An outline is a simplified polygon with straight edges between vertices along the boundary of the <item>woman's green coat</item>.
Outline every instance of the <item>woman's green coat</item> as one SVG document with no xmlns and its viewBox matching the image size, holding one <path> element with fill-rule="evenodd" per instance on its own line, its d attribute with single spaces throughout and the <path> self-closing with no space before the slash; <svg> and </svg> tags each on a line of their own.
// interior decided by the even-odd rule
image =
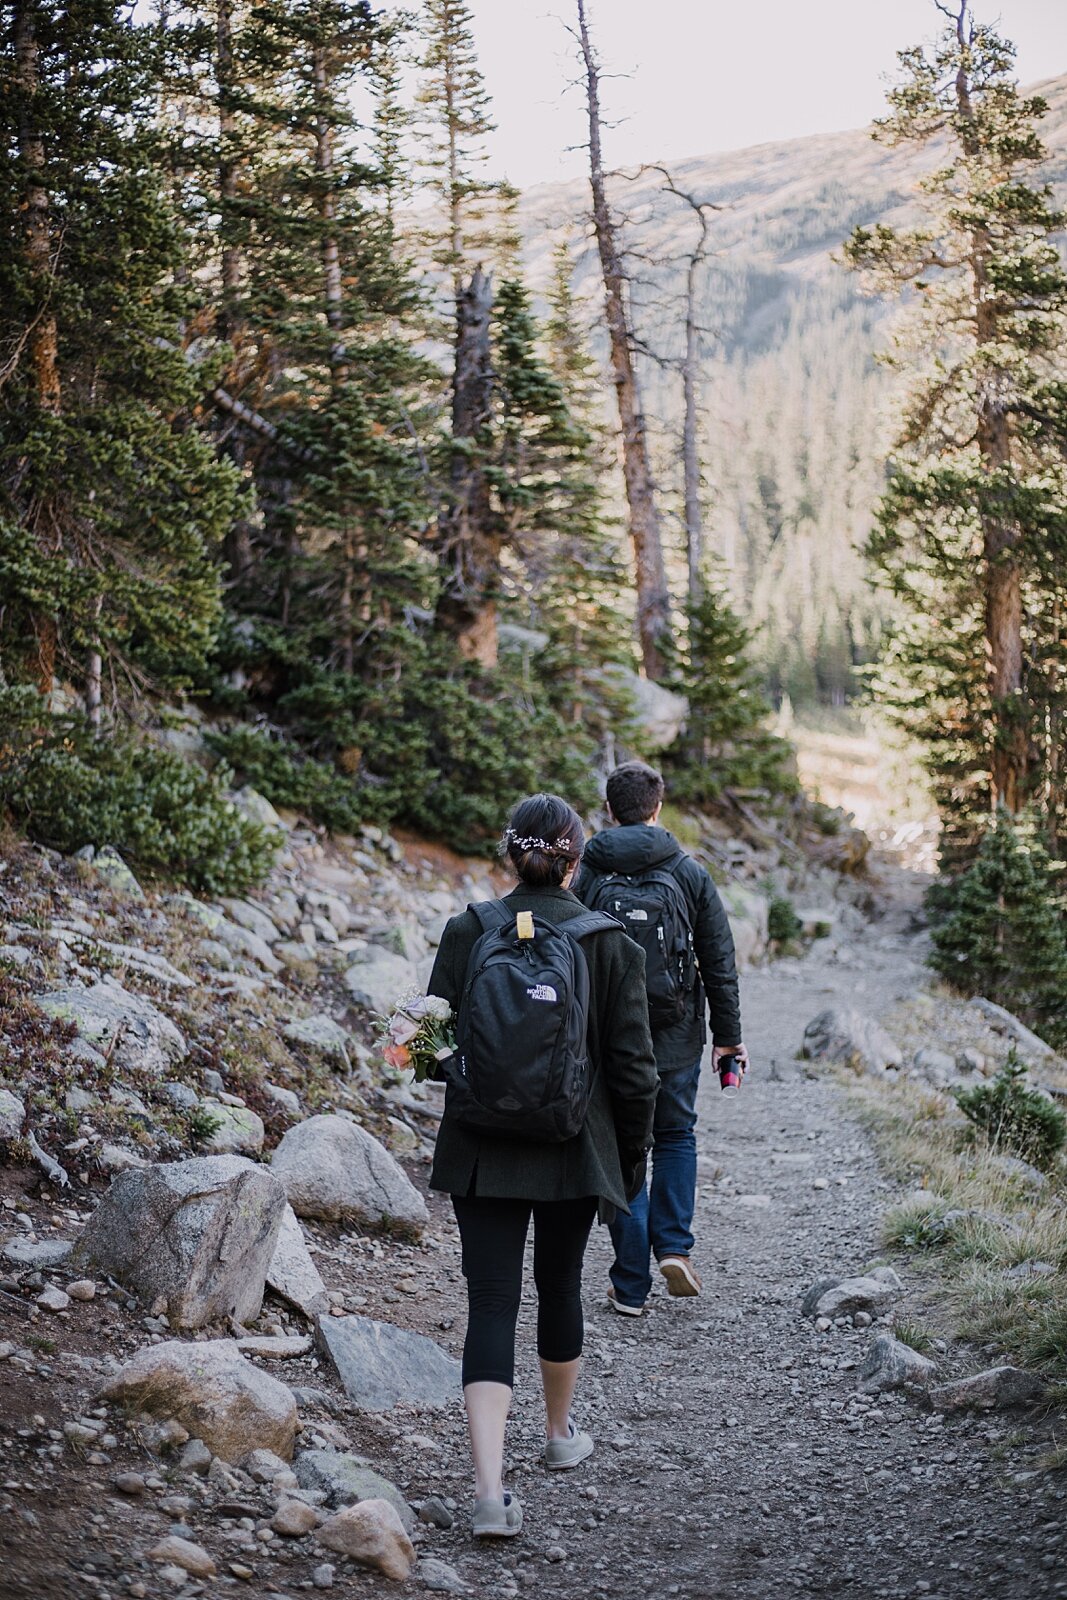
<svg viewBox="0 0 1067 1600">
<path fill-rule="evenodd" d="M 621 928 L 591 935 L 582 942 L 590 973 L 589 1047 L 595 1071 L 587 1121 L 576 1138 L 557 1144 L 498 1138 L 463 1129 L 450 1114 L 447 1104 L 437 1138 L 430 1187 L 453 1194 L 549 1201 L 599 1196 L 602 1218 L 609 1218 L 613 1208 L 627 1210 L 623 1167 L 633 1170 L 638 1153 L 650 1146 L 658 1081 L 647 1014 L 643 952 Z M 472 912 L 467 911 L 451 919 L 445 928 L 429 982 L 429 992 L 447 1000 L 458 1013 L 471 951 L 483 929 Z M 531 889 L 521 884 L 504 899 L 515 912 L 528 911 L 558 926 L 585 913 L 585 906 L 565 889 Z"/>
</svg>

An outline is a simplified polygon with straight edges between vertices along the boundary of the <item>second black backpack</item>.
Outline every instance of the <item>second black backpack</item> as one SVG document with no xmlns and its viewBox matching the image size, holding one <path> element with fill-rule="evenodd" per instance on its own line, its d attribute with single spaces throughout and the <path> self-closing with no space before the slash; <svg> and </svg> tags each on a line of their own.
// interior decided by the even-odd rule
<svg viewBox="0 0 1067 1600">
<path fill-rule="evenodd" d="M 692 919 L 688 900 L 674 872 L 684 857 L 680 854 L 669 865 L 634 874 L 613 873 L 596 878 L 587 901 L 591 907 L 609 913 L 644 950 L 650 1026 L 654 1034 L 685 1018 L 691 1004 L 696 977 Z"/>
<path fill-rule="evenodd" d="M 590 987 L 582 940 L 599 931 L 618 928 L 618 923 L 602 912 L 586 912 L 559 926 L 528 913 L 519 914 L 498 900 L 470 905 L 484 931 L 472 950 L 458 1015 L 456 1052 L 442 1064 L 449 1110 L 459 1123 L 477 1132 L 559 1143 L 577 1135 L 586 1119 L 592 1082 L 587 1040 Z"/>
</svg>

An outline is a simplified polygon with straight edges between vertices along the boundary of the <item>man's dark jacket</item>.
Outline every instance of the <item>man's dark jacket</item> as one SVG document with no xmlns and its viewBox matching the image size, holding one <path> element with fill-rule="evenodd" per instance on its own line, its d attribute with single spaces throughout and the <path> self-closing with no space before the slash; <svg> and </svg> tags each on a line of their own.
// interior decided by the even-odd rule
<svg viewBox="0 0 1067 1600">
<path fill-rule="evenodd" d="M 658 1070 L 693 1064 L 701 1056 L 707 1036 L 705 1000 L 710 1017 L 714 1044 L 729 1047 L 742 1041 L 734 942 L 727 915 L 717 890 L 706 871 L 682 849 L 669 830 L 646 824 L 613 827 L 595 836 L 587 845 L 575 891 L 586 904 L 590 901 L 595 879 L 609 873 L 635 874 L 676 865 L 675 876 L 689 904 L 699 974 L 688 1015 L 678 1022 L 652 1035 Z"/>
</svg>

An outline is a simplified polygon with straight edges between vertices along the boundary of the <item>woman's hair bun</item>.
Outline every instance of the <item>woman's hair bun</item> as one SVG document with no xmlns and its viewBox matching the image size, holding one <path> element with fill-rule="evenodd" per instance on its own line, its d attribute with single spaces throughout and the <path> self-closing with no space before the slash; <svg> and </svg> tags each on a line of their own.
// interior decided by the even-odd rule
<svg viewBox="0 0 1067 1600">
<path fill-rule="evenodd" d="M 584 832 L 581 820 L 570 804 L 557 795 L 541 793 L 524 799 L 514 808 L 503 834 L 502 851 L 511 862 L 521 880 L 530 887 L 560 886 L 571 865 L 580 860 L 584 849 Z"/>
</svg>

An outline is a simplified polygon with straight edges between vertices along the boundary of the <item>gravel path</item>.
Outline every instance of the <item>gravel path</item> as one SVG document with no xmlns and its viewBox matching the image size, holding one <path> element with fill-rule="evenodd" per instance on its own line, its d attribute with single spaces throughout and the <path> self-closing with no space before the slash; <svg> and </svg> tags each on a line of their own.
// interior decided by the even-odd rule
<svg viewBox="0 0 1067 1600">
<path fill-rule="evenodd" d="M 877 1016 L 921 981 L 905 896 L 893 911 L 839 958 L 824 943 L 803 961 L 784 961 L 748 975 L 744 984 L 746 1035 L 756 1065 L 741 1096 L 726 1102 L 708 1073 L 701 1102 L 697 1259 L 706 1283 L 703 1298 L 676 1302 L 657 1290 L 645 1319 L 625 1322 L 605 1305 L 608 1235 L 597 1229 L 586 1266 L 587 1354 L 577 1412 L 597 1438 L 597 1453 L 574 1473 L 549 1475 L 540 1467 L 541 1417 L 533 1354 L 532 1299 L 524 1308 L 515 1414 L 509 1436 L 512 1482 L 526 1507 L 526 1534 L 512 1545 L 475 1548 L 468 1536 L 469 1465 L 460 1404 L 445 1414 L 371 1418 L 338 1411 L 345 1438 L 417 1502 L 434 1492 L 459 1506 L 453 1530 L 425 1529 L 419 1553 L 450 1564 L 477 1598 L 535 1594 L 542 1600 L 676 1596 L 689 1600 L 771 1600 L 788 1593 L 963 1600 L 1039 1600 L 1067 1594 L 1067 1491 L 1063 1475 L 1031 1471 L 1050 1430 L 1001 1416 L 943 1422 L 908 1399 L 860 1397 L 854 1372 L 873 1334 L 849 1328 L 820 1333 L 799 1315 L 799 1296 L 819 1274 L 858 1271 L 879 1256 L 880 1220 L 893 1195 L 839 1087 L 796 1066 L 794 1054 L 807 1019 L 831 1003 L 853 1004 Z M 91 1403 L 65 1330 L 57 1352 L 28 1373 L 0 1372 L 5 1468 L 0 1495 L 0 1597 L 35 1600 L 174 1593 L 157 1574 L 130 1560 L 184 1518 L 220 1562 L 220 1576 L 197 1591 L 209 1599 L 290 1600 L 308 1590 L 324 1552 L 307 1539 L 263 1548 L 238 1581 L 225 1509 L 168 1474 L 129 1506 L 108 1490 L 112 1472 L 150 1466 L 122 1428 L 108 1468 L 95 1467 L 53 1443 L 65 1419 Z M 432 1196 L 434 1225 L 423 1247 L 390 1247 L 319 1232 L 320 1263 L 329 1287 L 357 1295 L 369 1313 L 421 1328 L 458 1351 L 464 1319 L 457 1245 L 447 1202 Z M 83 1307 L 78 1347 L 94 1355 L 131 1349 L 144 1336 L 113 1307 Z M 332 1593 L 413 1596 L 426 1593 L 422 1576 L 400 1585 L 342 1564 Z M 910 1309 L 932 1294 L 932 1282 L 904 1266 Z M 291 1363 L 287 1381 L 329 1383 L 328 1374 Z M 420 1286 L 413 1295 L 396 1292 L 401 1260 Z M 974 1352 L 948 1351 L 949 1371 L 981 1362 Z M 0 1317 L 0 1334 L 21 1343 L 26 1328 Z"/>
</svg>

